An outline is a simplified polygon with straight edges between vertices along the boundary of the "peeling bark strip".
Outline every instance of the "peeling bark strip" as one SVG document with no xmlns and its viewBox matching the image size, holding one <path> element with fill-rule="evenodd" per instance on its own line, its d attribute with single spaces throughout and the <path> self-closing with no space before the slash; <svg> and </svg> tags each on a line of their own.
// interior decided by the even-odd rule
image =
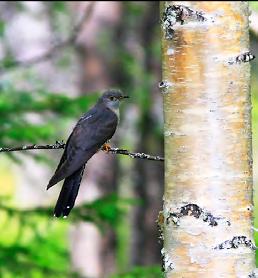
<svg viewBox="0 0 258 278">
<path fill-rule="evenodd" d="M 246 51 L 250 48 L 249 43 L 248 17 L 249 13 L 248 2 L 242 1 L 167 1 L 161 3 L 162 61 L 162 80 L 171 84 L 163 95 L 164 111 L 165 171 L 165 182 L 163 212 L 163 217 L 159 217 L 160 227 L 164 243 L 164 249 L 170 262 L 173 262 L 173 270 L 166 268 L 165 278 L 248 277 L 255 267 L 255 252 L 253 243 L 252 216 L 252 166 L 251 121 L 250 70 L 250 61 L 254 56 Z M 223 247 L 241 245 L 241 248 L 214 250 L 214 247 L 219 247 L 218 242 Z M 235 62 L 231 65 L 227 64 L 231 57 Z M 203 11 L 200 16 L 194 11 Z M 172 224 L 167 225 L 167 217 Z M 237 237 L 233 239 L 233 235 L 242 235 Z M 230 218 L 230 223 L 225 221 Z"/>
<path fill-rule="evenodd" d="M 174 25 L 178 22 L 182 25 L 187 21 L 205 21 L 206 19 L 203 13 L 198 11 L 195 11 L 183 5 L 168 5 L 163 13 L 162 22 L 163 29 L 165 30 L 165 38 L 169 40 L 173 39 L 174 32 L 174 28 L 173 30 Z"/>
<path fill-rule="evenodd" d="M 228 64 L 232 65 L 236 63 L 249 62 L 255 59 L 255 55 L 254 55 L 249 51 L 244 53 L 243 53 L 235 57 L 229 59 Z"/>
<path fill-rule="evenodd" d="M 213 216 L 211 213 L 204 210 L 197 205 L 195 204 L 189 204 L 182 207 L 181 207 L 179 212 L 170 213 L 166 220 L 166 222 L 168 225 L 171 219 L 172 221 L 172 222 L 178 226 L 180 225 L 180 218 L 184 216 L 192 216 L 198 219 L 201 218 L 203 221 L 208 223 L 208 225 L 213 227 L 218 225 L 218 222 L 224 218 Z M 229 221 L 225 221 L 228 226 L 230 226 L 230 222 Z"/>
<path fill-rule="evenodd" d="M 227 240 L 215 247 L 214 249 L 235 249 L 241 246 L 242 245 L 253 250 L 256 250 L 257 248 L 253 243 L 251 240 L 247 239 L 247 237 L 245 236 L 236 236 L 231 240 Z"/>
</svg>

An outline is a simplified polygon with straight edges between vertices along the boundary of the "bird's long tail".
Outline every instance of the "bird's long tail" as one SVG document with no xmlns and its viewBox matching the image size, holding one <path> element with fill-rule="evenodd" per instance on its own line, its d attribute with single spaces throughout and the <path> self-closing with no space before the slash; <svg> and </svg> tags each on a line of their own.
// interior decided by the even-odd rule
<svg viewBox="0 0 258 278">
<path fill-rule="evenodd" d="M 54 211 L 54 215 L 55 217 L 59 217 L 63 216 L 64 217 L 68 216 L 70 212 L 74 206 L 75 201 L 78 194 L 79 189 L 84 170 L 85 166 L 84 164 L 81 168 L 80 168 L 70 176 L 65 179 L 64 183 L 58 198 Z"/>
</svg>

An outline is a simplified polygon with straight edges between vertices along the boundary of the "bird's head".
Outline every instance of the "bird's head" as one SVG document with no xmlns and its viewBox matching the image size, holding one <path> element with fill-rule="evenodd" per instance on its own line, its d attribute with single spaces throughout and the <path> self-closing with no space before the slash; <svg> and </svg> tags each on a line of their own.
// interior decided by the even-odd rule
<svg viewBox="0 0 258 278">
<path fill-rule="evenodd" d="M 112 110 L 117 110 L 119 107 L 120 101 L 126 98 L 130 98 L 127 96 L 123 95 L 121 91 L 119 90 L 111 89 L 104 92 L 100 99 L 100 102 L 105 103 L 103 104 Z"/>
</svg>

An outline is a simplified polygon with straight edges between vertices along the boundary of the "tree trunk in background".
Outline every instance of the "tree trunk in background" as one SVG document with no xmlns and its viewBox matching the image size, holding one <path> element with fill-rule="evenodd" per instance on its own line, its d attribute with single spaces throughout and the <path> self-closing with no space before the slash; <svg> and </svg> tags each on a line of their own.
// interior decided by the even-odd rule
<svg viewBox="0 0 258 278">
<path fill-rule="evenodd" d="M 251 277 L 255 262 L 252 229 L 252 169 L 251 120 L 250 116 L 251 106 L 249 87 L 250 76 L 249 55 L 244 53 L 249 50 L 248 23 L 248 2 L 217 2 L 213 1 L 173 2 L 167 1 L 161 6 L 162 26 L 163 81 L 160 85 L 164 91 L 165 141 L 165 188 L 163 213 L 159 218 L 164 237 L 163 260 L 166 277 L 199 277 Z"/>
<path fill-rule="evenodd" d="M 108 70 L 108 66 L 105 59 L 100 50 L 100 42 L 101 34 L 113 29 L 115 25 L 119 22 L 120 14 L 120 2 L 105 2 L 97 1 L 94 6 L 91 18 L 84 27 L 77 42 L 78 50 L 78 58 L 81 68 L 80 85 L 81 93 L 102 91 L 110 87 L 111 81 Z M 73 227 L 70 235 L 71 247 L 71 255 L 73 267 L 82 275 L 93 278 L 108 277 L 110 273 L 115 272 L 115 236 L 113 231 L 109 230 L 102 234 L 96 224 L 81 222 Z M 117 184 L 114 163 L 115 165 L 115 157 L 99 152 L 87 163 L 86 170 L 78 197 L 79 202 L 91 201 L 102 196 L 115 192 L 115 188 Z M 74 7 L 76 11 L 80 11 L 90 4 L 90 0 L 83 2 L 75 2 Z"/>
<path fill-rule="evenodd" d="M 157 39 L 159 32 L 158 26 L 159 16 L 159 2 L 124 2 L 122 6 L 122 19 L 118 25 L 113 39 L 115 43 L 113 52 L 114 58 L 109 58 L 112 63 L 107 67 L 111 73 L 113 85 L 122 89 L 125 93 L 130 95 L 131 100 L 123 105 L 122 119 L 117 132 L 119 139 L 118 145 L 135 151 L 162 154 L 163 148 L 163 135 L 161 130 L 163 126 L 162 109 L 162 96 L 158 91 L 157 81 L 161 78 L 160 56 L 153 52 L 154 43 L 159 51 L 159 43 Z M 136 198 L 142 200 L 141 204 L 132 206 L 116 228 L 117 242 L 117 260 L 118 272 L 127 272 L 134 266 L 160 264 L 160 253 L 161 245 L 156 241 L 158 230 L 155 222 L 158 212 L 162 206 L 163 182 L 163 163 L 158 163 L 140 160 L 130 160 L 122 157 L 117 158 L 116 172 L 118 176 L 118 187 L 119 195 L 123 198 Z M 109 56 L 113 55 L 111 50 Z"/>
<path fill-rule="evenodd" d="M 161 244 L 155 240 L 158 236 L 158 228 L 156 224 L 157 216 L 162 207 L 162 201 L 164 178 L 164 165 L 161 163 L 137 160 L 135 163 L 135 172 L 134 176 L 135 190 L 135 196 L 142 200 L 142 204 L 135 206 L 133 215 L 132 236 L 133 240 L 131 244 L 131 265 L 147 265 L 160 264 L 160 254 Z M 158 124 L 157 116 L 154 112 L 155 106 L 162 98 L 158 91 L 157 80 L 161 79 L 161 64 L 155 73 L 155 67 L 153 62 L 154 58 L 151 46 L 156 38 L 155 30 L 159 21 L 159 2 L 155 1 L 146 5 L 145 12 L 142 16 L 142 21 L 138 29 L 136 42 L 140 44 L 144 51 L 142 51 L 142 63 L 143 71 L 146 75 L 155 74 L 154 84 L 148 84 L 147 81 L 145 86 L 148 86 L 148 98 L 151 105 L 146 109 L 143 104 L 139 109 L 140 114 L 137 119 L 140 119 L 140 127 L 137 133 L 139 137 L 136 149 L 137 152 L 153 153 L 162 154 L 164 149 L 162 132 L 158 135 L 154 128 Z M 145 78 L 138 75 L 138 84 Z M 159 111 L 161 115 L 163 111 Z M 123 31 L 126 35 L 126 30 Z"/>
</svg>

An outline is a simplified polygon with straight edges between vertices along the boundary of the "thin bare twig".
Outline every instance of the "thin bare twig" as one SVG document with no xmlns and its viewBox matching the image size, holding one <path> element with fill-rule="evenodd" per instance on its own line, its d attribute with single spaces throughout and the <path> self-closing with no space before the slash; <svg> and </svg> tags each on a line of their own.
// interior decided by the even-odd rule
<svg viewBox="0 0 258 278">
<path fill-rule="evenodd" d="M 4 147 L 0 148 L 0 154 L 1 152 L 5 152 L 24 151 L 29 150 L 52 149 L 64 149 L 66 144 L 62 141 L 58 141 L 54 144 L 40 145 L 33 144 L 35 145 L 28 145 L 16 147 Z M 155 156 L 143 153 L 134 153 L 124 149 L 115 148 L 111 148 L 106 152 L 114 154 L 126 155 L 132 158 L 144 159 L 148 160 L 159 161 L 164 161 L 164 158 L 160 156 Z M 103 147 L 102 150 L 104 150 Z"/>
<path fill-rule="evenodd" d="M 78 36 L 83 26 L 91 17 L 93 10 L 93 9 L 95 2 L 91 2 L 93 3 L 90 3 L 85 12 L 82 16 L 78 23 L 74 26 L 72 31 L 69 37 L 55 44 L 42 54 L 32 58 L 22 61 L 16 60 L 9 63 L 8 62 L 8 67 L 4 67 L 4 60 L 0 61 L 0 74 L 2 74 L 13 69 L 19 68 L 22 67 L 28 67 L 50 59 L 56 52 L 67 47 L 71 46 L 75 43 Z"/>
<path fill-rule="evenodd" d="M 160 156 L 155 156 L 143 153 L 137 153 L 129 152 L 128 150 L 116 148 L 112 148 L 108 151 L 115 154 L 127 155 L 131 157 L 132 158 L 144 159 L 156 161 L 164 161 L 164 158 Z"/>
</svg>

